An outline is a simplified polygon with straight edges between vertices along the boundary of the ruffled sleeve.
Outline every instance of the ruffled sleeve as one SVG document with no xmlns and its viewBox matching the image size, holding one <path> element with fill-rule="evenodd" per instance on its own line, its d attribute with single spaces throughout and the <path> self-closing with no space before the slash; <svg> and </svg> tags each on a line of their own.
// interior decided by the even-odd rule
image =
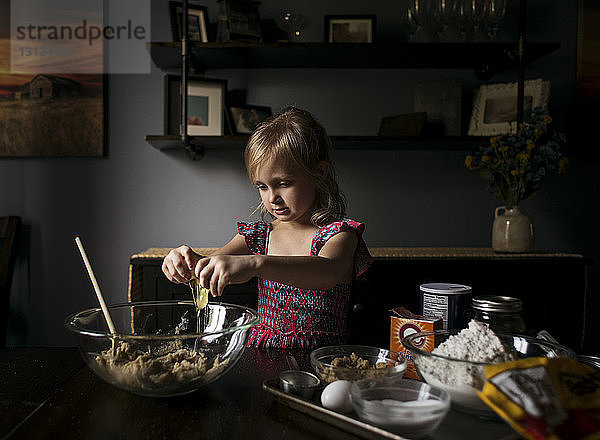
<svg viewBox="0 0 600 440">
<path fill-rule="evenodd" d="M 255 222 L 237 222 L 237 228 L 240 235 L 244 236 L 247 247 L 252 254 L 256 254 L 265 255 L 267 250 L 267 242 L 270 224 L 260 221 Z"/>
<path fill-rule="evenodd" d="M 333 222 L 319 229 L 313 241 L 311 251 L 311 255 L 318 255 L 319 251 L 329 239 L 341 231 L 352 230 L 356 232 L 358 239 L 358 244 L 355 252 L 354 261 L 354 271 L 356 279 L 361 279 L 374 261 L 362 237 L 363 232 L 365 228 L 365 224 L 349 219 L 344 219 L 340 221 Z"/>
</svg>

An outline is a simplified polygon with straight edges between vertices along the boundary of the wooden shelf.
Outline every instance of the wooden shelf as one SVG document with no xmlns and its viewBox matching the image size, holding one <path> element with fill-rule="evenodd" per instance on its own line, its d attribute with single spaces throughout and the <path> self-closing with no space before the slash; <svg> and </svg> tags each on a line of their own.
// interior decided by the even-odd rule
<svg viewBox="0 0 600 440">
<path fill-rule="evenodd" d="M 346 150 L 408 150 L 470 151 L 476 143 L 484 142 L 487 137 L 459 136 L 428 138 L 396 137 L 362 136 L 331 136 L 333 149 Z M 189 136 L 192 151 L 202 151 L 206 149 L 232 149 L 243 150 L 249 136 L 241 135 L 233 136 Z M 181 138 L 176 135 L 148 135 L 144 138 L 151 146 L 162 151 L 168 150 L 185 149 Z"/>
<path fill-rule="evenodd" d="M 366 68 L 386 69 L 399 68 L 439 68 L 474 69 L 478 72 L 492 72 L 517 68 L 518 60 L 516 43 L 381 43 L 364 44 L 328 43 L 292 43 L 286 42 L 255 44 L 251 43 L 206 43 L 192 42 L 189 60 L 192 70 L 196 73 L 211 69 L 254 68 L 330 68 L 335 69 Z M 331 136 L 333 148 L 343 150 L 470 151 L 476 144 L 484 141 L 486 137 L 446 137 L 424 138 L 362 136 Z M 157 150 L 186 150 L 194 160 L 203 156 L 205 149 L 244 149 L 248 136 L 190 136 L 188 146 L 184 144 L 178 135 L 147 135 L 145 140 Z M 181 42 L 154 42 L 147 45 L 156 66 L 164 70 L 181 69 Z M 561 44 L 552 42 L 548 43 L 528 43 L 525 52 L 525 64 L 558 50 Z"/>
<path fill-rule="evenodd" d="M 493 70 L 498 71 L 517 67 L 517 43 L 374 43 L 370 44 L 322 43 L 290 43 L 286 42 L 257 44 L 247 43 L 204 43 L 192 42 L 190 62 L 194 71 L 199 72 L 211 69 L 232 68 L 422 68 L 479 68 L 483 65 L 491 66 Z M 152 42 L 147 45 L 155 65 L 164 70 L 181 68 L 180 42 Z M 526 64 L 560 48 L 560 43 L 527 43 L 525 54 Z"/>
</svg>

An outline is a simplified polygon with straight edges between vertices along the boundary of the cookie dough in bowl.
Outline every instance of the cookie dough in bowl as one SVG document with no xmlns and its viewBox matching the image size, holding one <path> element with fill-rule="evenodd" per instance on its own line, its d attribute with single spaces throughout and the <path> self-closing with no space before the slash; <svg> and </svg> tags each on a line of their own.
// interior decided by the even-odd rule
<svg viewBox="0 0 600 440">
<path fill-rule="evenodd" d="M 219 303 L 208 304 L 204 310 L 198 310 L 193 301 L 156 301 L 121 304 L 109 307 L 116 331 L 114 335 L 109 332 L 100 308 L 88 309 L 70 316 L 65 321 L 66 327 L 76 335 L 80 351 L 87 365 L 100 377 L 112 385 L 135 394 L 155 397 L 174 396 L 190 393 L 224 375 L 239 359 L 244 350 L 249 329 L 258 322 L 258 315 L 254 310 L 238 305 Z"/>
</svg>

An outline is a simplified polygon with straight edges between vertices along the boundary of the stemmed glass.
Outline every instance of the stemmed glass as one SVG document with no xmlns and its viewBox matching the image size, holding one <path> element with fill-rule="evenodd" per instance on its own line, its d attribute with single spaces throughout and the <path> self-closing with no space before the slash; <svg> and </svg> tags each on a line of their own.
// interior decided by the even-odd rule
<svg viewBox="0 0 600 440">
<path fill-rule="evenodd" d="M 466 41 L 466 36 L 469 31 L 476 32 L 478 28 L 482 18 L 484 10 L 483 5 L 484 5 L 483 0 L 456 0 L 454 4 L 454 11 L 458 26 L 463 41 Z"/>
<path fill-rule="evenodd" d="M 505 15 L 507 6 L 507 0 L 486 0 L 484 7 L 484 22 L 487 33 L 490 41 L 494 41 L 501 23 Z"/>
<path fill-rule="evenodd" d="M 434 33 L 438 41 L 447 28 L 451 19 L 452 11 L 450 0 L 432 0 L 432 1 L 429 7 L 429 13 L 433 26 Z"/>
<path fill-rule="evenodd" d="M 408 0 L 408 4 L 405 17 L 405 23 L 409 36 L 409 41 L 414 41 L 416 33 L 421 29 L 422 26 L 423 14 L 424 16 L 422 0 Z"/>
</svg>

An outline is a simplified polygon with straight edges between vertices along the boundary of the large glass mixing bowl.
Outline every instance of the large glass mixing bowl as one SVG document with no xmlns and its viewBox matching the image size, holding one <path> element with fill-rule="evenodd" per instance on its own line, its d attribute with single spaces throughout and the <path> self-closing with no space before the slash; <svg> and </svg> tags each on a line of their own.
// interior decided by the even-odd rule
<svg viewBox="0 0 600 440">
<path fill-rule="evenodd" d="M 257 311 L 242 306 L 223 303 L 210 303 L 199 313 L 192 301 L 171 300 L 119 304 L 108 307 L 117 334 L 111 335 L 100 307 L 84 310 L 66 318 L 65 327 L 76 335 L 78 346 L 85 362 L 100 378 L 117 387 L 139 395 L 157 397 L 174 396 L 190 393 L 222 376 L 233 367 L 240 358 L 245 348 L 249 329 L 259 321 Z"/>
</svg>

